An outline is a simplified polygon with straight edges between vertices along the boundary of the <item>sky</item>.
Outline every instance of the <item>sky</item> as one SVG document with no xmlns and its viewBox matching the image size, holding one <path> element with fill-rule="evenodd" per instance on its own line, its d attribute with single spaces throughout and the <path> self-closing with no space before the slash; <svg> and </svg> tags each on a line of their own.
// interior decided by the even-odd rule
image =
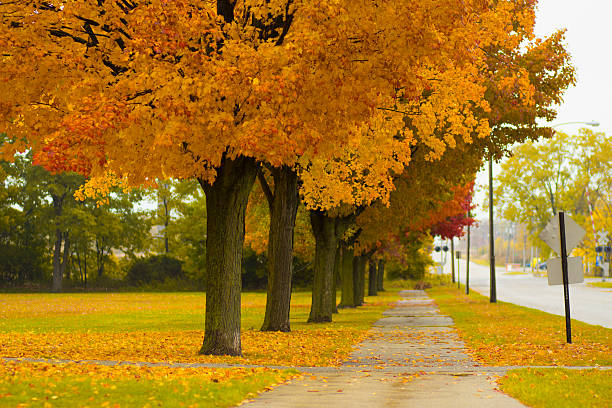
<svg viewBox="0 0 612 408">
<path fill-rule="evenodd" d="M 577 83 L 565 92 L 563 103 L 558 108 L 557 119 L 550 123 L 551 126 L 567 122 L 583 122 L 596 121 L 601 125 L 593 130 L 612 135 L 612 25 L 610 21 L 612 14 L 612 0 L 539 0 L 536 18 L 536 35 L 540 37 L 548 36 L 559 29 L 566 29 L 566 44 L 576 70 Z M 488 176 L 487 169 L 483 169 L 477 176 L 477 185 L 481 185 L 481 191 L 477 191 L 474 201 L 478 206 L 476 213 L 477 218 L 482 219 L 488 218 L 488 212 L 482 207 L 487 190 L 482 188 L 488 186 Z M 585 125 L 558 125 L 557 130 L 572 134 Z M 494 176 L 499 167 L 494 165 Z"/>
</svg>

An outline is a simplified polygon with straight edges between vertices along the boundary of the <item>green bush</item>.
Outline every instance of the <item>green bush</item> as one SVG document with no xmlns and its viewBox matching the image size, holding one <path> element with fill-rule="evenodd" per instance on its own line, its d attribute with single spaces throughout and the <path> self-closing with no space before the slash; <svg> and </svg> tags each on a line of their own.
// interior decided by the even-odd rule
<svg viewBox="0 0 612 408">
<path fill-rule="evenodd" d="M 39 282 L 45 279 L 45 265 L 47 261 L 44 254 L 44 248 L 38 247 L 24 247 L 17 245 L 7 244 L 9 245 L 0 245 L 0 284 L 5 285 L 19 285 L 25 282 Z"/>
<path fill-rule="evenodd" d="M 127 273 L 126 280 L 133 285 L 142 285 L 165 281 L 169 279 L 177 279 L 185 277 L 182 268 L 182 262 L 167 255 L 154 255 L 144 258 L 136 259 L 129 268 Z"/>
</svg>

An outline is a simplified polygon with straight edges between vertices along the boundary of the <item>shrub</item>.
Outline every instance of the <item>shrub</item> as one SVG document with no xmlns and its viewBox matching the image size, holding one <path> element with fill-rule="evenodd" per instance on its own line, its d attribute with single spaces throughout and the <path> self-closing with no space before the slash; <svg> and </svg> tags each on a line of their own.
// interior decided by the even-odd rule
<svg viewBox="0 0 612 408">
<path fill-rule="evenodd" d="M 162 282 L 168 279 L 184 278 L 184 274 L 182 268 L 182 262 L 167 255 L 154 255 L 144 258 L 136 259 L 132 264 L 128 270 L 126 278 L 129 284 L 140 285 L 158 282 Z"/>
<path fill-rule="evenodd" d="M 44 253 L 44 248 L 38 247 L 25 247 L 10 244 L 8 245 L 0 245 L 0 284 L 7 285 L 23 284 L 25 282 L 39 282 L 45 279 L 45 267 L 46 261 Z"/>
</svg>

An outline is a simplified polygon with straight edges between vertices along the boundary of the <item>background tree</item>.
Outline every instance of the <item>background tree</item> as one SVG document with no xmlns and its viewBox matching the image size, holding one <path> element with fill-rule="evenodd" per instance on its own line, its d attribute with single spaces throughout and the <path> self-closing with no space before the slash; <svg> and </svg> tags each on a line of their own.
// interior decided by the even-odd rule
<svg viewBox="0 0 612 408">
<path fill-rule="evenodd" d="M 610 138 L 601 133 L 596 133 L 588 129 L 582 129 L 578 135 L 571 136 L 556 131 L 553 137 L 535 142 L 527 142 L 514 148 L 511 157 L 502 162 L 500 174 L 496 178 L 498 185 L 496 195 L 502 216 L 506 219 L 524 223 L 532 238 L 546 253 L 547 249 L 537 238 L 541 230 L 558 211 L 566 211 L 592 235 L 589 204 L 589 197 L 592 205 L 599 203 L 604 207 L 609 195 L 611 157 Z"/>
</svg>

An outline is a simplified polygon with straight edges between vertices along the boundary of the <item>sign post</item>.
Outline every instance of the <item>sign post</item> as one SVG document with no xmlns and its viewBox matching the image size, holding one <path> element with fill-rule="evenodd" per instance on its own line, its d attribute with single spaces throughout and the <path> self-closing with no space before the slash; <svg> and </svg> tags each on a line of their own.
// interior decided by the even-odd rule
<svg viewBox="0 0 612 408">
<path fill-rule="evenodd" d="M 569 217 L 565 216 L 564 212 L 559 212 L 546 226 L 540 234 L 540 238 L 548 244 L 561 258 L 553 258 L 547 261 L 548 271 L 548 279 L 549 285 L 563 284 L 566 325 L 566 333 L 567 343 L 572 343 L 571 336 L 571 323 L 569 293 L 569 284 L 583 281 L 582 258 L 570 258 L 568 263 L 568 252 L 575 248 L 578 243 L 582 240 L 586 232 Z"/>
<path fill-rule="evenodd" d="M 569 287 L 568 268 L 567 257 L 566 238 L 565 221 L 564 212 L 559 212 L 559 223 L 561 254 L 561 262 L 563 282 L 565 308 L 566 328 L 566 337 L 568 345 L 572 343 L 571 334 L 570 304 L 569 301 Z"/>
</svg>

